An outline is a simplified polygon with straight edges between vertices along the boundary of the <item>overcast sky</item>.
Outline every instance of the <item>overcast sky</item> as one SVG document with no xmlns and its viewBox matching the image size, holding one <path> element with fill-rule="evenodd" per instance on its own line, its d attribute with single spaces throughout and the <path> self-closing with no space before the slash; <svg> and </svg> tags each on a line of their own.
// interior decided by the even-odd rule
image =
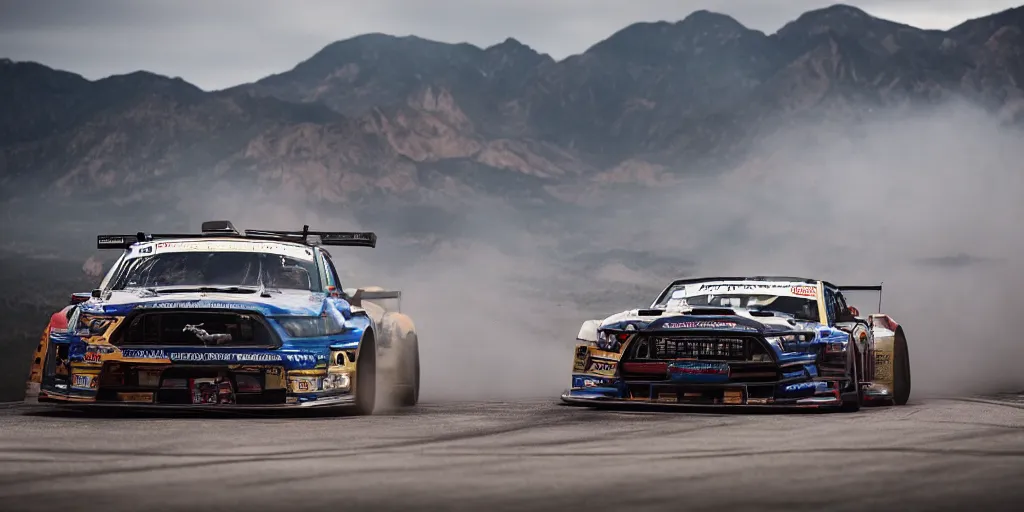
<svg viewBox="0 0 1024 512">
<path fill-rule="evenodd" d="M 748 27 L 772 33 L 803 12 L 837 3 L 831 0 L 288 0 L 0 0 L 0 57 L 36 61 L 94 79 L 143 69 L 184 79 L 205 89 L 219 89 L 287 70 L 331 42 L 369 32 L 417 36 L 447 42 L 468 42 L 485 47 L 511 37 L 558 59 L 577 53 L 635 21 L 681 20 L 694 10 L 705 9 L 733 16 Z M 963 21 L 1020 5 L 1022 0 L 854 0 L 846 2 L 876 16 L 924 28 L 949 28 Z"/>
</svg>

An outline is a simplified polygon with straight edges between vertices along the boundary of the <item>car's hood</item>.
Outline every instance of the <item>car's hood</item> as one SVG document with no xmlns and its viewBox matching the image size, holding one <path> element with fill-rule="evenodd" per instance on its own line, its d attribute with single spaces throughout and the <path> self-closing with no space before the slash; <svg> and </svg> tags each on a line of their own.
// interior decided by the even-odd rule
<svg viewBox="0 0 1024 512">
<path fill-rule="evenodd" d="M 638 330 L 690 329 L 755 330 L 761 332 L 811 331 L 821 326 L 817 323 L 797 320 L 790 316 L 777 313 L 769 317 L 767 312 L 758 312 L 743 308 L 703 308 L 686 306 L 666 309 L 634 309 L 621 312 L 610 316 L 601 321 L 600 329 L 625 330 L 629 324 Z M 698 310 L 699 314 L 693 314 L 694 310 Z"/>
<path fill-rule="evenodd" d="M 94 298 L 81 304 L 83 313 L 104 314 L 124 314 L 138 308 L 167 309 L 239 309 L 255 311 L 268 316 L 288 315 L 295 316 L 316 316 L 322 314 L 326 301 L 326 294 L 297 290 L 272 291 L 269 297 L 262 297 L 257 293 L 248 294 L 196 292 L 180 293 L 154 294 L 141 290 L 115 291 L 104 299 Z"/>
</svg>

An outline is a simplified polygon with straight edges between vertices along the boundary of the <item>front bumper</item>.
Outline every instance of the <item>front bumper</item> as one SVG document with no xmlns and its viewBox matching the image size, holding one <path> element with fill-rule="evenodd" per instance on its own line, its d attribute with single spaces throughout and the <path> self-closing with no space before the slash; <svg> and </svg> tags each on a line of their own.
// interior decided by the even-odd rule
<svg viewBox="0 0 1024 512">
<path fill-rule="evenodd" d="M 601 393 L 595 393 L 577 389 L 568 389 L 561 394 L 561 401 L 566 404 L 579 406 L 627 408 L 662 407 L 700 409 L 815 409 L 839 407 L 843 406 L 843 399 L 839 396 L 817 396 L 789 399 L 782 399 L 751 402 L 746 401 L 739 403 L 707 403 L 663 400 L 646 398 L 623 398 Z"/>
<path fill-rule="evenodd" d="M 100 402 L 64 396 L 49 396 L 44 390 L 32 403 L 70 409 L 95 410 L 103 409 L 108 410 L 157 410 L 221 412 L 228 412 L 232 411 L 247 412 L 282 410 L 298 410 L 321 409 L 348 408 L 355 405 L 356 399 L 353 394 L 329 397 L 323 397 L 312 400 L 299 401 L 271 404 L 177 404 L 130 402 Z"/>
</svg>

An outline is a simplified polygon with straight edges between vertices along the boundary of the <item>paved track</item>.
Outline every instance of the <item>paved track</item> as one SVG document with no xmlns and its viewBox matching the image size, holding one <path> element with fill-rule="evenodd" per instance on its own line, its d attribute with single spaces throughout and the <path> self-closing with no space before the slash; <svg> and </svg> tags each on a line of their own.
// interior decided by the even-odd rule
<svg viewBox="0 0 1024 512">
<path fill-rule="evenodd" d="M 360 418 L 262 418 L 214 417 L 84 418 L 73 414 L 32 414 L 21 408 L 0 411 L 0 510 L 115 510 L 155 512 L 165 510 L 519 510 L 888 510 L 1013 510 L 1024 501 L 1024 404 L 937 399 L 898 408 L 869 409 L 856 414 L 721 414 L 609 412 L 564 407 L 548 402 L 425 404 L 411 411 Z"/>
</svg>

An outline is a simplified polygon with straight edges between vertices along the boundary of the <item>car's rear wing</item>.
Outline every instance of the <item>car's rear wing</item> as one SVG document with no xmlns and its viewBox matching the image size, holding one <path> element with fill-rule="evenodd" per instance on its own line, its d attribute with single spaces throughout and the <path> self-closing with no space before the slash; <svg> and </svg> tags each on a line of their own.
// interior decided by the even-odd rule
<svg viewBox="0 0 1024 512">
<path fill-rule="evenodd" d="M 202 233 L 184 234 L 159 234 L 139 232 L 133 235 L 114 234 L 97 236 L 97 249 L 126 249 L 136 243 L 159 240 L 194 238 L 213 238 L 220 237 L 243 238 L 257 240 L 293 242 L 308 245 L 318 245 L 364 247 L 376 248 L 377 235 L 372 232 L 352 232 L 310 231 L 308 225 L 303 226 L 302 230 L 294 231 L 246 230 L 241 235 L 229 221 L 210 221 L 202 223 Z"/>
<path fill-rule="evenodd" d="M 882 299 L 882 282 L 878 285 L 860 285 L 840 286 L 836 286 L 837 289 L 843 292 L 850 291 L 875 291 L 879 292 L 878 307 L 879 314 L 881 313 Z"/>
<path fill-rule="evenodd" d="M 363 301 L 376 301 L 392 299 L 397 301 L 397 311 L 401 312 L 401 301 L 402 295 L 401 291 L 395 290 L 384 290 L 377 287 L 373 287 L 369 289 L 358 288 L 354 289 L 351 288 L 344 290 L 348 302 L 352 305 L 358 307 L 362 307 Z"/>
</svg>

